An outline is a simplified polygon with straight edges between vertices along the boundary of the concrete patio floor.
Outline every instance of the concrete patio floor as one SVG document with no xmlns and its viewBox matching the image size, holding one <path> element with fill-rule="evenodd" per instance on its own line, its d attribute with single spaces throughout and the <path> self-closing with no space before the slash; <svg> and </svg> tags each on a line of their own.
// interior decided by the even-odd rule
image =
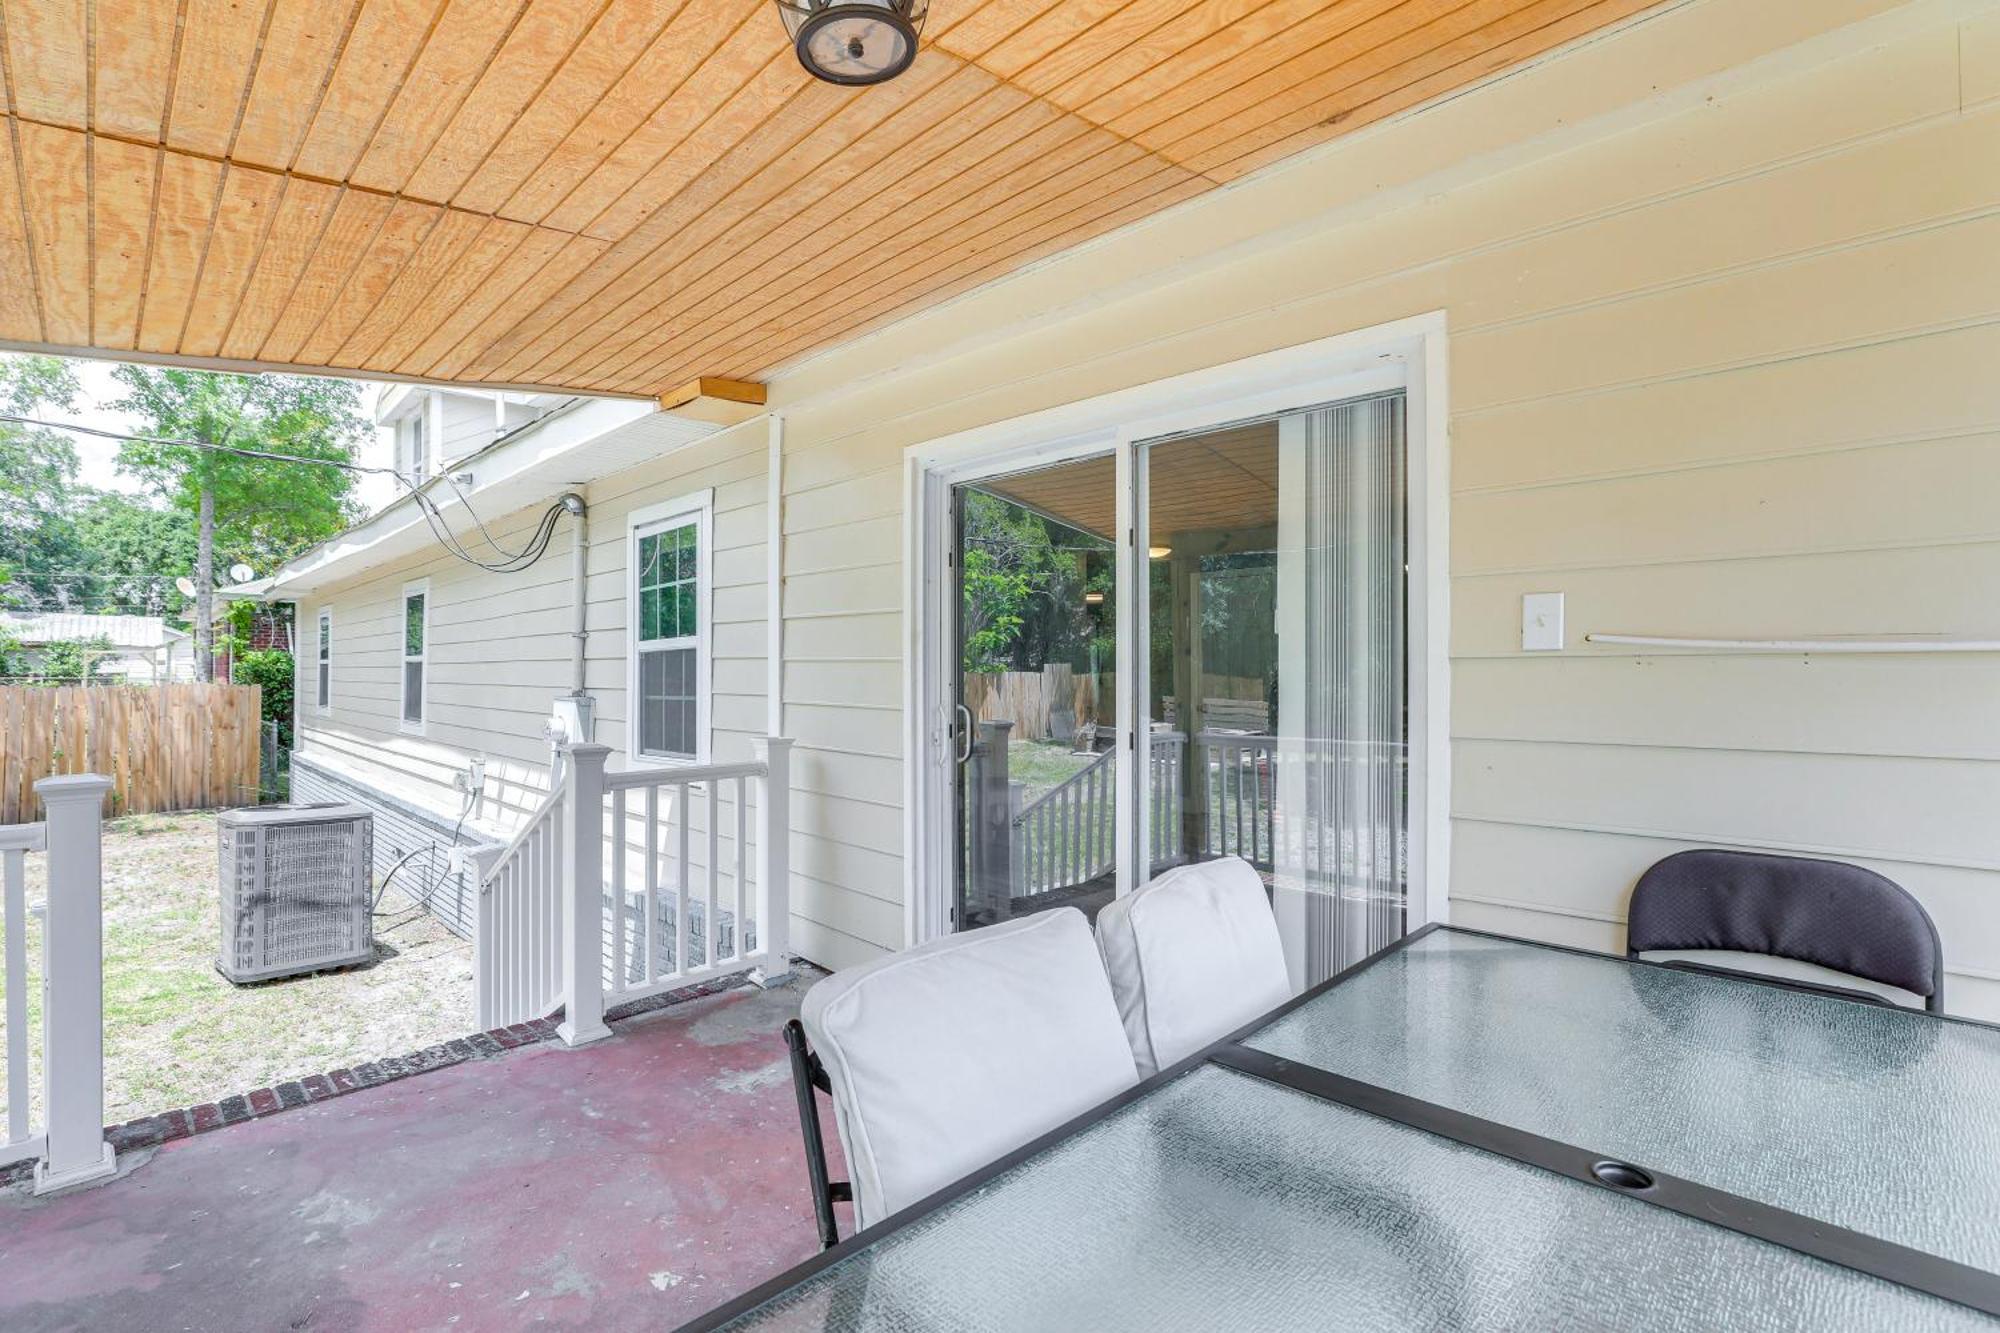
<svg viewBox="0 0 2000 1333">
<path fill-rule="evenodd" d="M 817 1250 L 781 1025 L 798 1007 L 796 986 L 710 995 L 614 1024 L 614 1038 L 572 1051 L 549 1041 L 128 1154 L 120 1178 L 64 1197 L 37 1201 L 19 1187 L 0 1195 L 0 1326 L 10 1330 L 507 1329 L 531 1324 L 598 1329 L 661 1329 L 695 1316 Z M 823 1117 L 830 1150 L 837 1152 L 829 1113 Z"/>
</svg>

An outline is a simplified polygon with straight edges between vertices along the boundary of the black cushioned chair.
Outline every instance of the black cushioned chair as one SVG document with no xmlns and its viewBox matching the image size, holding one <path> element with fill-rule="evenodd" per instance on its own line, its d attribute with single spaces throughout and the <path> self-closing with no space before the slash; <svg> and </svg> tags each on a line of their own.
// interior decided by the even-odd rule
<svg viewBox="0 0 2000 1333">
<path fill-rule="evenodd" d="M 823 1137 L 817 1111 L 816 1092 L 830 1093 L 830 1083 L 818 1055 L 811 1050 L 802 1024 L 795 1018 L 784 1025 L 783 1032 L 788 1049 L 818 1230 L 823 1248 L 832 1248 L 839 1238 L 833 1202 L 853 1202 L 851 1182 L 830 1180 Z"/>
<path fill-rule="evenodd" d="M 1884 875 L 1841 862 L 1723 850 L 1690 850 L 1664 858 L 1644 872 L 1633 892 L 1629 909 L 1628 956 L 1662 950 L 1722 950 L 1788 958 L 1905 990 L 1923 998 L 1929 1012 L 1943 1010 L 1943 959 L 1940 937 L 1930 917 L 1912 895 Z M 1884 1005 L 1890 1002 L 1868 991 L 1831 986 L 1813 988 Z M 1690 970 L 1754 974 L 1689 962 L 1675 963 Z"/>
</svg>

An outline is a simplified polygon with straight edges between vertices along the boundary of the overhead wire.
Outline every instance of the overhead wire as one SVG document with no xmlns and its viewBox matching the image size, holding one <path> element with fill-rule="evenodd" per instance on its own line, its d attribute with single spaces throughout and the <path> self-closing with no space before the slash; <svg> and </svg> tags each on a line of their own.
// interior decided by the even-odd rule
<svg viewBox="0 0 2000 1333">
<path fill-rule="evenodd" d="M 546 554 L 558 521 L 568 506 L 559 498 L 540 516 L 526 546 L 512 553 L 500 545 L 471 505 L 469 497 L 448 472 L 440 474 L 498 560 L 486 560 L 468 550 L 450 529 L 443 513 L 421 485 L 396 468 L 365 465 L 346 460 L 310 457 L 193 440 L 117 432 L 78 424 L 53 422 L 11 413 L 0 413 L 1 421 L 116 440 L 189 448 L 255 459 L 328 466 L 363 475 L 387 475 L 406 488 L 434 538 L 450 555 L 488 572 L 505 574 L 525 571 Z"/>
</svg>

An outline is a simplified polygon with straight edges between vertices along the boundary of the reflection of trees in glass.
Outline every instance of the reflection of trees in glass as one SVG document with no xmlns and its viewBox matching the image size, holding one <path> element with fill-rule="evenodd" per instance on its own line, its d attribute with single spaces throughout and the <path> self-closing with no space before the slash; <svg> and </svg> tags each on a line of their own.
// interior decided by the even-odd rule
<svg viewBox="0 0 2000 1333">
<path fill-rule="evenodd" d="M 1275 616 L 1277 560 L 1275 551 L 1248 551 L 1206 556 L 1201 559 L 1202 660 L 1205 674 L 1243 678 L 1258 678 L 1266 681 L 1267 697 L 1275 690 L 1276 661 Z"/>
<path fill-rule="evenodd" d="M 1091 670 L 1094 645 L 1098 664 L 1108 668 L 1112 650 L 1111 609 L 1115 575 L 1110 542 L 985 492 L 970 490 L 964 493 L 962 529 L 963 669 L 970 672 L 1035 671 L 1050 663 L 1068 663 L 1081 673 Z M 1086 592 L 1103 592 L 1104 602 L 1094 607 L 1084 601 Z"/>
</svg>

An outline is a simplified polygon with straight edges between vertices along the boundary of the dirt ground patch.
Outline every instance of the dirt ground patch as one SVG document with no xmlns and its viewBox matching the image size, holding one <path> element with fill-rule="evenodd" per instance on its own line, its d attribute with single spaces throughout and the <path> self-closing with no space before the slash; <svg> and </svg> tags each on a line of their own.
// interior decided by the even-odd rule
<svg viewBox="0 0 2000 1333">
<path fill-rule="evenodd" d="M 375 917 L 379 961 L 370 967 L 237 988 L 215 971 L 219 937 L 215 817 L 209 813 L 132 816 L 107 823 L 104 836 L 106 1119 L 114 1123 L 352 1064 L 404 1053 L 470 1033 L 474 1022 L 471 947 L 391 887 Z M 41 898 L 40 857 L 30 857 L 29 901 Z M 29 948 L 39 952 L 38 931 L 30 930 Z"/>
</svg>

